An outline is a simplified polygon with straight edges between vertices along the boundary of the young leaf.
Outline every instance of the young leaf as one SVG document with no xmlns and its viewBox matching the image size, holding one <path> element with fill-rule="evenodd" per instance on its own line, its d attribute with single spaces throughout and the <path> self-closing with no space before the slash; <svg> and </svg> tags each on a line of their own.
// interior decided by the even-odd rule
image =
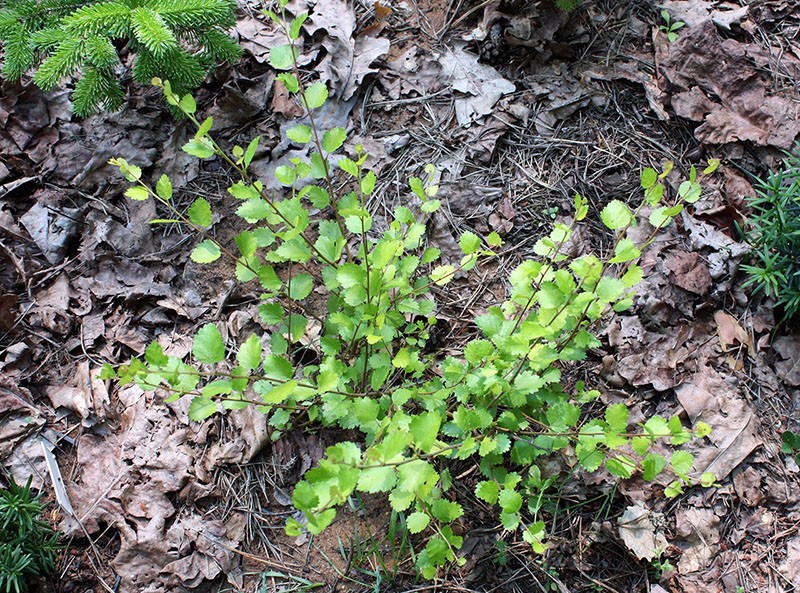
<svg viewBox="0 0 800 593">
<path fill-rule="evenodd" d="M 213 117 L 209 117 L 204 120 L 198 128 L 197 132 L 195 133 L 195 137 L 197 138 L 206 136 L 213 126 Z"/>
<path fill-rule="evenodd" d="M 643 189 L 649 189 L 657 183 L 658 179 L 658 173 L 652 168 L 648 167 L 643 170 L 641 174 L 640 180 L 640 184 Z"/>
<path fill-rule="evenodd" d="M 269 62 L 271 66 L 277 70 L 289 70 L 294 66 L 295 60 L 294 46 L 287 44 L 271 47 L 269 53 Z"/>
<path fill-rule="evenodd" d="M 410 533 L 414 534 L 422 532 L 428 525 L 430 520 L 429 516 L 427 514 L 420 512 L 414 512 L 409 515 L 406 520 L 406 525 Z"/>
<path fill-rule="evenodd" d="M 683 478 L 691 470 L 694 462 L 694 458 L 692 454 L 686 451 L 674 451 L 670 458 L 670 464 L 677 475 Z"/>
<path fill-rule="evenodd" d="M 142 186 L 135 186 L 128 188 L 125 192 L 125 196 L 126 196 L 136 201 L 144 201 L 148 199 L 150 195 L 148 189 Z"/>
<path fill-rule="evenodd" d="M 172 198 L 173 194 L 173 188 L 171 182 L 169 178 L 166 174 L 162 174 L 159 178 L 156 184 L 156 193 L 162 200 L 168 201 Z"/>
<path fill-rule="evenodd" d="M 292 278 L 288 296 L 293 300 L 302 300 L 309 296 L 314 286 L 313 278 L 308 273 L 300 273 Z"/>
<path fill-rule="evenodd" d="M 374 190 L 377 180 L 376 174 L 372 171 L 370 171 L 360 180 L 360 188 L 362 193 L 367 196 L 371 195 Z"/>
<path fill-rule="evenodd" d="M 460 237 L 459 244 L 464 255 L 469 255 L 476 252 L 480 247 L 480 237 L 471 232 L 466 232 Z"/>
<path fill-rule="evenodd" d="M 312 83 L 305 91 L 304 96 L 308 109 L 315 109 L 320 107 L 324 104 L 328 97 L 328 90 L 326 85 L 321 82 Z"/>
<path fill-rule="evenodd" d="M 182 147 L 182 150 L 186 153 L 201 159 L 205 159 L 213 157 L 215 154 L 215 150 L 210 140 L 206 137 L 202 137 L 200 138 L 195 138 L 191 140 Z"/>
<path fill-rule="evenodd" d="M 497 502 L 499 493 L 499 485 L 493 480 L 479 482 L 476 487 L 475 493 L 478 498 L 491 505 L 495 504 Z"/>
<path fill-rule="evenodd" d="M 215 401 L 209 397 L 197 396 L 190 403 L 188 410 L 188 416 L 191 421 L 200 421 L 204 420 L 217 412 L 217 407 Z"/>
<path fill-rule="evenodd" d="M 190 255 L 190 258 L 197 263 L 209 263 L 215 261 L 221 256 L 221 252 L 219 246 L 214 242 L 212 240 L 206 239 L 196 246 Z"/>
<path fill-rule="evenodd" d="M 451 265 L 442 265 L 434 268 L 430 275 L 432 281 L 438 285 L 444 285 L 450 282 L 454 277 L 454 267 Z"/>
<path fill-rule="evenodd" d="M 503 511 L 508 514 L 515 513 L 521 509 L 523 500 L 521 494 L 515 490 L 504 489 L 498 496 L 498 501 Z"/>
<path fill-rule="evenodd" d="M 329 153 L 333 153 L 341 147 L 346 139 L 347 135 L 345 129 L 340 127 L 336 127 L 324 132 L 322 140 L 322 145 L 324 150 Z"/>
<path fill-rule="evenodd" d="M 621 433 L 626 431 L 629 417 L 628 407 L 620 403 L 618 404 L 613 404 L 608 407 L 605 414 L 606 422 L 608 422 L 610 428 L 617 433 Z"/>
<path fill-rule="evenodd" d="M 633 216 L 626 204 L 618 200 L 611 200 L 601 212 L 601 219 L 605 226 L 611 230 L 617 230 L 629 226 L 633 221 Z"/>
<path fill-rule="evenodd" d="M 240 367 L 248 371 L 253 370 L 259 367 L 261 363 L 262 349 L 262 343 L 260 337 L 255 334 L 251 334 L 245 342 L 241 344 L 237 356 L 237 361 Z"/>
<path fill-rule="evenodd" d="M 292 142 L 303 145 L 311 141 L 312 137 L 312 132 L 310 127 L 305 125 L 297 125 L 287 130 L 287 136 Z"/>
<path fill-rule="evenodd" d="M 243 163 L 245 170 L 249 167 L 256 153 L 260 140 L 260 136 L 255 136 L 250 142 L 243 156 Z"/>
<path fill-rule="evenodd" d="M 193 202 L 188 211 L 188 215 L 191 222 L 196 225 L 202 227 L 210 227 L 212 220 L 212 211 L 210 205 L 204 198 L 200 197 Z"/>
<path fill-rule="evenodd" d="M 185 113 L 190 115 L 195 113 L 197 108 L 196 103 L 192 95 L 186 94 L 181 98 L 179 106 L 181 110 Z"/>
</svg>

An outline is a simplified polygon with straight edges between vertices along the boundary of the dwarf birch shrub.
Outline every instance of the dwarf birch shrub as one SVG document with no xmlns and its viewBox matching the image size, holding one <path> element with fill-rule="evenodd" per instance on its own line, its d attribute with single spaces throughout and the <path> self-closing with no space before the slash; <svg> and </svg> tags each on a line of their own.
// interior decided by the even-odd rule
<svg viewBox="0 0 800 593">
<path fill-rule="evenodd" d="M 670 204 L 666 204 L 665 171 L 645 170 L 640 178 L 645 197 L 635 211 L 616 199 L 602 209 L 601 220 L 616 238 L 609 252 L 568 259 L 561 251 L 589 210 L 588 201 L 576 195 L 572 223 L 558 224 L 534 246 L 535 257 L 522 263 L 508 275 L 508 298 L 472 320 L 482 334 L 449 357 L 429 346 L 431 329 L 437 324 L 435 290 L 497 253 L 502 241 L 495 232 L 484 237 L 468 232 L 460 237 L 461 261 L 442 263 L 439 249 L 425 244 L 425 225 L 414 212 L 431 213 L 440 208 L 433 167 L 409 181 L 409 206 L 396 207 L 386 228 L 378 230 L 365 204 L 376 188 L 376 174 L 365 167 L 367 155 L 359 145 L 348 155 L 342 151 L 348 133 L 342 128 L 318 129 L 314 115 L 329 97 L 325 83 L 300 83 L 295 44 L 306 14 L 289 21 L 267 12 L 286 32 L 289 43 L 272 49 L 270 62 L 286 87 L 308 114 L 308 122 L 287 130 L 291 143 L 309 147 L 310 157 L 277 168 L 275 175 L 286 190 L 278 196 L 247 172 L 260 140 L 226 151 L 212 138 L 212 119 L 198 120 L 194 99 L 174 93 L 169 83 L 156 80 L 170 102 L 198 127 L 184 151 L 201 159 L 222 159 L 241 178 L 227 190 L 239 204 L 236 213 L 250 225 L 228 246 L 211 235 L 212 207 L 205 198 L 197 198 L 185 214 L 173 205 L 171 181 L 163 174 L 153 188 L 144 181 L 140 168 L 119 158 L 111 161 L 133 185 L 125 192 L 132 200 L 157 200 L 200 239 L 190 258 L 205 265 L 225 256 L 235 260 L 237 280 L 261 286 L 260 322 L 270 330 L 232 345 L 225 342 L 216 323 L 202 326 L 194 337 L 191 361 L 168 355 L 153 341 L 143 357 L 105 375 L 169 394 L 166 401 L 190 397 L 189 417 L 198 422 L 220 411 L 255 405 L 269 417 L 273 440 L 296 425 L 342 428 L 361 436 L 332 446 L 294 489 L 293 502 L 305 521 L 287 520 L 287 534 L 319 533 L 334 521 L 338 508 L 357 492 L 383 493 L 394 512 L 405 514 L 406 527 L 424 542 L 415 557 L 418 570 L 428 579 L 449 562 L 465 563 L 459 552 L 463 540 L 453 524 L 465 511 L 454 493 L 450 462 L 474 458 L 482 473 L 474 494 L 494 511 L 504 532 L 518 534 L 538 552 L 545 551 L 547 528 L 541 506 L 542 495 L 555 480 L 542 474 L 541 463 L 556 455 L 591 472 L 603 469 L 622 479 L 641 474 L 648 481 L 668 470 L 675 476 L 665 493 L 675 497 L 690 481 L 693 455 L 676 448 L 668 458 L 652 450 L 657 441 L 676 447 L 711 430 L 700 422 L 691 431 L 676 417 L 653 416 L 643 423 L 632 424 L 625 404 L 609 405 L 601 416 L 588 416 L 583 406 L 596 403 L 601 393 L 581 383 L 567 389 L 562 370 L 601 344 L 591 330 L 604 315 L 629 308 L 643 273 L 636 260 L 658 231 L 701 195 L 695 168 Z M 311 323 L 320 329 L 312 345 L 319 359 L 307 364 L 295 363 L 292 354 Z M 645 205 L 653 209 L 648 219 L 654 230 L 644 244 L 635 244 L 627 235 Z M 333 179 L 335 168 L 350 180 L 347 191 L 338 191 Z M 324 310 L 315 310 L 307 301 L 312 292 L 323 297 Z"/>
</svg>

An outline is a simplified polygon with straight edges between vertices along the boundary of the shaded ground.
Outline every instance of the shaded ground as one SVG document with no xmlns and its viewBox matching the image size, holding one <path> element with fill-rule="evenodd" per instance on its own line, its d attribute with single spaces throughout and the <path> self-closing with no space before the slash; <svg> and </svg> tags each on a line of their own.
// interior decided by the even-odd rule
<svg viewBox="0 0 800 593">
<path fill-rule="evenodd" d="M 31 85 L 2 85 L 0 104 L 0 450 L 5 470 L 51 489 L 40 442 L 55 452 L 77 519 L 58 515 L 71 544 L 53 586 L 58 591 L 302 590 L 303 585 L 322 583 L 326 590 L 633 591 L 791 591 L 800 587 L 800 468 L 780 451 L 780 431 L 798 428 L 800 337 L 775 322 L 770 302 L 742 291 L 738 266 L 746 252 L 733 228 L 746 217 L 745 197 L 753 193 L 747 174 L 762 174 L 800 134 L 800 18 L 792 1 L 729 3 L 668 0 L 663 6 L 686 25 L 672 44 L 661 31 L 657 7 L 645 2 L 590 2 L 569 17 L 548 7 L 518 3 L 397 3 L 387 15 L 372 5 L 319 0 L 305 29 L 303 54 L 336 96 L 323 115 L 327 125 L 345 125 L 370 153 L 380 180 L 372 208 L 378 217 L 406 194 L 405 180 L 431 161 L 440 172 L 445 211 L 428 221 L 429 241 L 451 257 L 460 256 L 456 239 L 463 230 L 498 231 L 506 240 L 505 258 L 438 293 L 446 343 L 459 343 L 474 331 L 464 321 L 504 298 L 503 272 L 525 257 L 540 234 L 568 210 L 577 191 L 599 209 L 610 199 L 637 199 L 640 169 L 672 160 L 683 171 L 712 157 L 724 158 L 721 172 L 693 211 L 656 241 L 645 257 L 646 276 L 636 307 L 604 328 L 604 347 L 572 375 L 599 385 L 606 401 L 629 404 L 633 419 L 681 412 L 687 423 L 707 421 L 715 432 L 695 450 L 699 467 L 716 473 L 722 486 L 666 501 L 662 485 L 577 474 L 546 502 L 553 526 L 546 556 L 535 557 L 524 543 L 501 535 L 483 504 L 471 495 L 478 470 L 469 460 L 453 470 L 467 513 L 460 526 L 471 561 L 446 573 L 438 586 L 416 582 L 400 538 L 385 542 L 393 521 L 378 499 L 359 500 L 324 536 L 291 540 L 282 533 L 293 485 L 339 434 L 290 434 L 270 444 L 264 419 L 255 409 L 231 412 L 200 424 L 188 422 L 185 401 L 164 405 L 158 397 L 98 380 L 103 362 L 124 363 L 157 338 L 169 354 L 186 354 L 196 325 L 219 320 L 231 342 L 258 329 L 257 289 L 225 283 L 229 270 L 196 266 L 187 259 L 195 239 L 176 228 L 151 228 L 154 205 L 130 205 L 121 197 L 124 183 L 105 163 L 113 155 L 135 162 L 155 178 L 167 171 L 186 208 L 199 193 L 226 209 L 219 164 L 193 160 L 179 150 L 190 131 L 170 118 L 152 90 L 136 91 L 123 111 L 79 121 L 70 115 L 65 92 L 43 95 Z M 294 116 L 265 61 L 270 46 L 283 42 L 258 14 L 259 5 L 242 6 L 238 33 L 249 56 L 241 65 L 219 72 L 196 96 L 204 114 L 213 115 L 223 141 L 242 143 L 261 133 L 263 147 L 253 166 L 264 179 L 291 153 L 280 131 Z M 576 252 L 605 243 L 601 228 L 590 223 L 574 245 Z M 222 241 L 235 231 L 223 216 L 212 229 Z M 651 562 L 655 545 L 665 550 Z"/>
</svg>

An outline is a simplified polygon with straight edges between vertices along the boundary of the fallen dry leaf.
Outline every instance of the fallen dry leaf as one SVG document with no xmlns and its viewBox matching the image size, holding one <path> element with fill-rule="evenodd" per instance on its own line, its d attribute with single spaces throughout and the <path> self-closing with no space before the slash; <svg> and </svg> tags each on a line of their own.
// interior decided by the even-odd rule
<svg viewBox="0 0 800 593">
<path fill-rule="evenodd" d="M 785 384 L 794 387 L 800 386 L 800 336 L 794 335 L 788 336 L 781 336 L 773 342 L 773 348 L 779 354 L 782 359 L 775 363 L 775 369 L 778 376 Z"/>
<path fill-rule="evenodd" d="M 693 475 L 699 476 L 702 472 L 712 472 L 719 480 L 727 477 L 761 442 L 756 435 L 757 419 L 747 400 L 725 381 L 725 378 L 709 366 L 702 365 L 691 379 L 676 387 L 675 392 L 678 399 L 693 423 L 700 421 L 708 423 L 712 428 L 712 432 L 709 436 L 710 443 L 696 441 L 686 446 L 695 456 Z"/>
<path fill-rule="evenodd" d="M 50 385 L 45 390 L 54 407 L 57 408 L 61 407 L 70 410 L 80 417 L 84 426 L 91 427 L 97 422 L 105 419 L 108 411 L 109 402 L 109 395 L 104 382 L 98 378 L 100 368 L 90 368 L 89 360 L 83 360 L 77 364 L 74 374 L 68 385 Z"/>
<path fill-rule="evenodd" d="M 676 516 L 676 537 L 671 543 L 682 551 L 682 555 L 678 563 L 678 572 L 683 575 L 705 570 L 719 548 L 720 536 L 720 521 L 712 509 L 702 508 L 679 510 Z"/>
<path fill-rule="evenodd" d="M 663 34 L 656 34 L 654 38 L 659 73 L 662 79 L 661 87 L 672 89 L 669 102 L 678 115 L 700 123 L 695 132 L 696 138 L 703 143 L 724 144 L 741 141 L 748 141 L 760 146 L 771 146 L 783 149 L 791 148 L 800 132 L 800 106 L 788 98 L 770 95 L 767 87 L 748 57 L 745 45 L 733 39 L 722 39 L 712 21 L 708 19 L 688 28 L 674 43 L 670 43 Z"/>
<path fill-rule="evenodd" d="M 319 31 L 326 31 L 320 42 L 326 51 L 326 55 L 316 68 L 321 80 L 330 83 L 333 95 L 342 101 L 347 101 L 353 97 L 367 76 L 378 71 L 370 67 L 373 62 L 388 52 L 390 47 L 390 40 L 384 37 L 360 36 L 354 39 L 356 19 L 353 5 L 343 0 L 327 0 L 316 3 L 304 27 L 310 36 L 319 36 Z"/>
<path fill-rule="evenodd" d="M 464 98 L 457 98 L 455 102 L 456 114 L 458 122 L 461 126 L 468 126 L 471 122 L 492 112 L 493 107 L 501 97 L 516 90 L 515 85 L 501 76 L 495 69 L 488 65 L 479 63 L 479 57 L 466 51 L 466 43 L 457 43 L 453 49 L 448 49 L 438 60 L 442 67 L 441 76 L 453 89 L 471 96 Z"/>
<path fill-rule="evenodd" d="M 654 519 L 658 518 L 640 502 L 635 505 L 628 506 L 622 516 L 618 518 L 618 527 L 620 536 L 627 547 L 637 558 L 649 561 L 653 560 L 667 545 L 663 532 L 654 525 Z"/>
<path fill-rule="evenodd" d="M 303 108 L 292 98 L 284 83 L 280 80 L 276 79 L 273 85 L 273 94 L 271 104 L 272 111 L 284 115 L 286 118 L 291 119 L 302 116 L 304 112 Z"/>
<path fill-rule="evenodd" d="M 800 537 L 794 537 L 787 542 L 787 551 L 785 561 L 779 566 L 779 571 L 796 590 L 800 588 Z"/>
<path fill-rule="evenodd" d="M 665 262 L 666 268 L 672 272 L 675 284 L 681 288 L 698 295 L 703 296 L 707 294 L 712 282 L 707 266 L 696 252 L 675 251 L 669 253 L 666 257 Z"/>
</svg>

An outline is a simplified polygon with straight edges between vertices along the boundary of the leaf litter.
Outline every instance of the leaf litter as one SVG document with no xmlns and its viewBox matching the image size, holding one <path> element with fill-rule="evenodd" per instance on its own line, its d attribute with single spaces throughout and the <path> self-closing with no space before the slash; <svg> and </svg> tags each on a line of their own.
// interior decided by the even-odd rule
<svg viewBox="0 0 800 593">
<path fill-rule="evenodd" d="M 292 483 L 318 460 L 323 447 L 313 436 L 288 435 L 272 446 L 261 414 L 244 410 L 199 424 L 188 422 L 182 402 L 167 407 L 132 388 L 118 389 L 95 379 L 99 364 L 140 354 L 154 336 L 175 353 L 189 351 L 184 336 L 192 324 L 216 311 L 234 340 L 244 326 L 220 294 L 211 307 L 203 303 L 206 277 L 184 271 L 189 245 L 173 232 L 155 233 L 147 223 L 157 212 L 131 208 L 117 199 L 122 183 L 104 169 L 109 156 L 122 156 L 208 193 L 206 172 L 178 149 L 188 132 L 154 104 L 150 90 L 131 97 L 133 108 L 80 121 L 69 114 L 66 93 L 5 84 L 1 100 L 0 238 L 21 270 L 1 278 L 6 305 L 0 354 L 0 452 L 5 466 L 19 478 L 33 472 L 39 485 L 47 485 L 39 435 L 48 437 L 60 459 L 75 458 L 67 486 L 77 519 L 66 517 L 63 527 L 78 537 L 97 537 L 107 526 L 119 532 L 120 546 L 108 559 L 124 590 L 172 592 L 226 577 L 231 586 L 242 587 L 241 556 L 231 551 L 257 545 L 272 533 L 249 505 L 219 509 L 217 500 L 237 500 L 237 479 L 222 481 L 220 475 L 267 462 L 270 480 L 248 504 L 286 506 Z M 414 25 L 400 5 L 377 31 L 359 27 L 363 8 L 333 0 L 318 0 L 306 25 L 302 61 L 315 65 L 336 96 L 328 121 L 368 137 L 379 131 L 374 167 L 402 180 L 424 161 L 438 165 L 446 213 L 428 222 L 432 242 L 455 255 L 455 239 L 461 229 L 497 230 L 522 251 L 543 227 L 579 192 L 599 203 L 637 190 L 636 169 L 670 158 L 681 163 L 687 145 L 657 126 L 658 119 L 689 123 L 701 149 L 735 156 L 752 147 L 769 164 L 770 148 L 789 148 L 799 133 L 797 111 L 784 83 L 800 59 L 754 42 L 761 28 L 791 17 L 791 3 L 771 1 L 753 5 L 666 1 L 665 8 L 688 25 L 672 44 L 652 26 L 652 14 L 603 10 L 567 17 L 532 5 L 515 15 L 491 2 L 469 17 L 428 14 L 430 23 L 455 23 L 458 35 L 428 38 L 422 25 L 412 44 L 405 38 Z M 665 546 L 678 568 L 660 581 L 669 591 L 733 591 L 740 583 L 769 592 L 776 577 L 797 586 L 797 539 L 787 527 L 798 521 L 797 474 L 775 452 L 775 430 L 798 403 L 785 389 L 799 385 L 800 348 L 796 335 L 775 340 L 776 364 L 770 365 L 770 307 L 750 316 L 734 278 L 746 250 L 733 231 L 752 186 L 733 170 L 723 167 L 724 185 L 655 242 L 644 261 L 648 274 L 632 315 L 619 316 L 607 330 L 608 347 L 596 363 L 609 387 L 604 397 L 625 399 L 640 418 L 656 409 L 683 410 L 687 423 L 708 422 L 715 430 L 695 451 L 699 468 L 716 472 L 721 489 L 689 495 L 667 510 L 655 486 L 632 479 L 619 486 L 630 497 L 615 532 L 636 558 L 650 560 Z M 260 176 L 293 153 L 282 131 L 299 115 L 283 98 L 265 61 L 270 47 L 283 42 L 269 23 L 246 7 L 236 29 L 251 60 L 218 91 L 200 91 L 199 102 L 210 107 L 230 138 L 262 132 L 266 147 L 255 163 Z M 504 295 L 486 281 L 483 293 L 468 303 L 454 293 L 441 294 L 443 314 L 485 309 Z M 383 187 L 373 206 L 383 209 L 407 198 L 396 183 Z M 595 43 L 626 49 L 609 62 L 587 60 Z M 302 566 L 302 555 L 272 547 L 272 558 L 288 567 Z M 742 580 L 729 568 L 737 562 L 751 570 Z M 765 554 L 776 558 L 774 569 L 760 561 Z M 619 79 L 641 86 L 635 95 Z M 607 43 L 609 30 L 621 35 Z"/>
</svg>

